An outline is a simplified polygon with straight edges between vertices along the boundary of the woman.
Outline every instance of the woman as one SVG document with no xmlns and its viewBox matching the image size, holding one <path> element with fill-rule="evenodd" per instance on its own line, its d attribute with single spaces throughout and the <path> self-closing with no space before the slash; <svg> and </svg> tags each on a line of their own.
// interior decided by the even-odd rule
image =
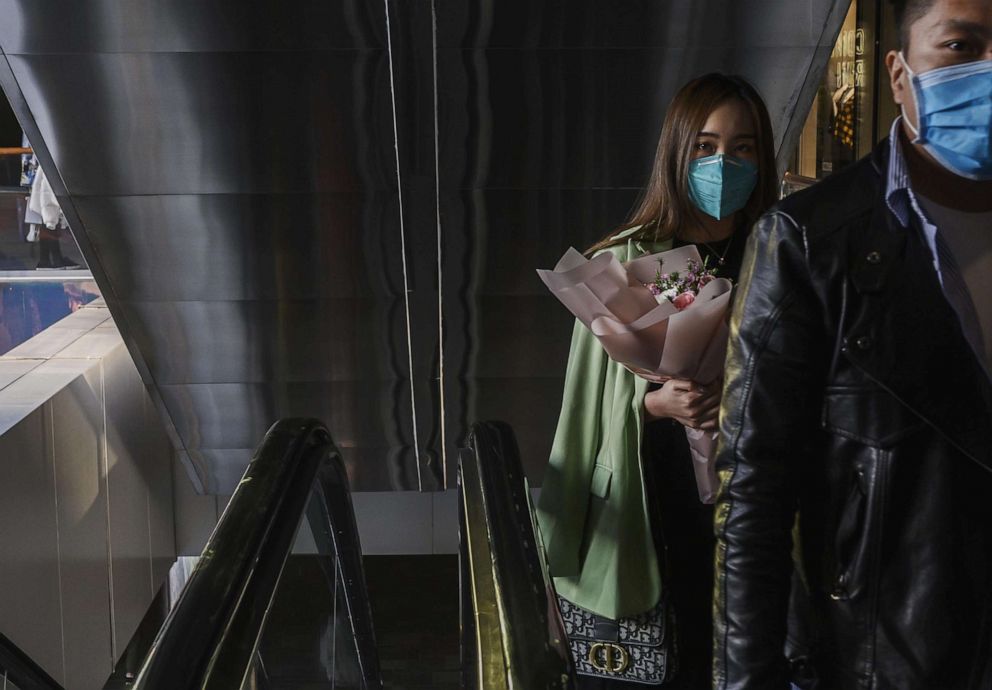
<svg viewBox="0 0 992 690">
<path fill-rule="evenodd" d="M 699 502 L 684 427 L 716 429 L 721 387 L 683 380 L 649 383 L 611 360 L 583 325 L 576 323 L 569 357 L 562 410 L 537 512 L 558 594 L 589 611 L 613 619 L 644 613 L 666 595 L 677 619 L 679 671 L 668 687 L 696 690 L 709 686 L 713 555 L 712 507 Z M 674 98 L 665 119 L 648 186 L 630 221 L 593 246 L 588 252 L 611 251 L 622 261 L 693 243 L 721 276 L 737 281 L 749 227 L 775 199 L 777 186 L 771 126 L 765 105 L 752 86 L 739 77 L 713 73 L 686 84 Z M 581 688 L 622 688 L 629 684 L 582 676 Z"/>
</svg>

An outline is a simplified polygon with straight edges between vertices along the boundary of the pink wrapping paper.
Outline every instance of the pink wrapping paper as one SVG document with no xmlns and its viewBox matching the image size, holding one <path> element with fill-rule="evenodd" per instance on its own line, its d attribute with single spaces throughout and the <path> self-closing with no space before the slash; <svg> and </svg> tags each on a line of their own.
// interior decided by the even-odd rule
<svg viewBox="0 0 992 690">
<path fill-rule="evenodd" d="M 664 272 L 685 272 L 688 260 L 700 261 L 697 247 L 690 245 L 665 252 L 643 256 L 623 264 L 611 253 L 605 252 L 588 259 L 571 247 L 552 270 L 538 270 L 538 274 L 549 289 L 597 338 L 611 358 L 637 374 L 650 380 L 669 378 L 689 379 L 701 384 L 710 384 L 722 375 L 728 337 L 727 316 L 730 306 L 732 282 L 718 277 L 703 287 L 692 304 L 680 313 L 667 299 L 659 304 L 644 284 L 653 282 L 661 259 Z M 715 501 L 717 485 L 714 463 L 718 433 L 686 428 L 700 500 L 707 504 Z"/>
</svg>

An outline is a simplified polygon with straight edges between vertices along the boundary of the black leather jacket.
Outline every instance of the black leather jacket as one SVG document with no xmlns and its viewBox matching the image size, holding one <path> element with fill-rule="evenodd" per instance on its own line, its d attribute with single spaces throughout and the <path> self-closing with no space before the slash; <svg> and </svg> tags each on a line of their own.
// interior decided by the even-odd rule
<svg viewBox="0 0 992 690">
<path fill-rule="evenodd" d="M 807 190 L 790 196 L 761 219 L 752 234 L 734 310 L 717 467 L 722 481 L 716 516 L 714 688 L 787 690 L 790 678 L 806 689 L 930 690 L 990 688 L 990 597 L 992 498 L 992 411 L 989 382 L 964 338 L 956 316 L 943 296 L 928 248 L 917 227 L 902 227 L 883 199 L 889 146 L 884 142 L 873 155 Z"/>
</svg>

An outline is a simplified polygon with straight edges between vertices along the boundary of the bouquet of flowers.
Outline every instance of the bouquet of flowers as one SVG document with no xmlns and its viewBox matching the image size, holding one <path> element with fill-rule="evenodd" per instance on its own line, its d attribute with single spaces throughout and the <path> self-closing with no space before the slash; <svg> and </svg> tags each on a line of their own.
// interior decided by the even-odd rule
<svg viewBox="0 0 992 690">
<path fill-rule="evenodd" d="M 646 285 L 650 293 L 655 296 L 657 302 L 661 303 L 666 300 L 672 303 L 678 311 L 682 311 L 692 305 L 701 289 L 715 278 L 716 270 L 708 268 L 708 257 L 701 263 L 688 258 L 686 271 L 682 273 L 676 271 L 669 273 L 663 273 L 664 263 L 663 259 L 659 258 L 659 265 L 654 280 Z"/>
<path fill-rule="evenodd" d="M 728 335 L 727 321 L 732 287 L 730 280 L 718 277 L 700 257 L 696 246 L 689 245 L 665 252 L 643 256 L 623 264 L 611 253 L 605 252 L 588 259 L 573 248 L 569 249 L 553 270 L 539 270 L 538 274 L 549 289 L 597 338 L 610 357 L 636 374 L 653 381 L 675 378 L 689 379 L 705 385 L 713 382 L 722 375 Z M 717 482 L 713 465 L 718 433 L 686 428 L 700 499 L 708 504 L 715 500 Z"/>
</svg>

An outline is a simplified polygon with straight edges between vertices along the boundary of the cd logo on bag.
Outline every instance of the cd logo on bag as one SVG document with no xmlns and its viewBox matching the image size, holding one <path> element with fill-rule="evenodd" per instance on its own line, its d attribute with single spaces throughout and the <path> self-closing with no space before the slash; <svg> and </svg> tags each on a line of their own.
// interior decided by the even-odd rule
<svg viewBox="0 0 992 690">
<path fill-rule="evenodd" d="M 590 647 L 588 661 L 598 672 L 617 674 L 622 673 L 628 668 L 630 661 L 629 653 L 621 646 L 613 643 L 597 642 Z"/>
</svg>

